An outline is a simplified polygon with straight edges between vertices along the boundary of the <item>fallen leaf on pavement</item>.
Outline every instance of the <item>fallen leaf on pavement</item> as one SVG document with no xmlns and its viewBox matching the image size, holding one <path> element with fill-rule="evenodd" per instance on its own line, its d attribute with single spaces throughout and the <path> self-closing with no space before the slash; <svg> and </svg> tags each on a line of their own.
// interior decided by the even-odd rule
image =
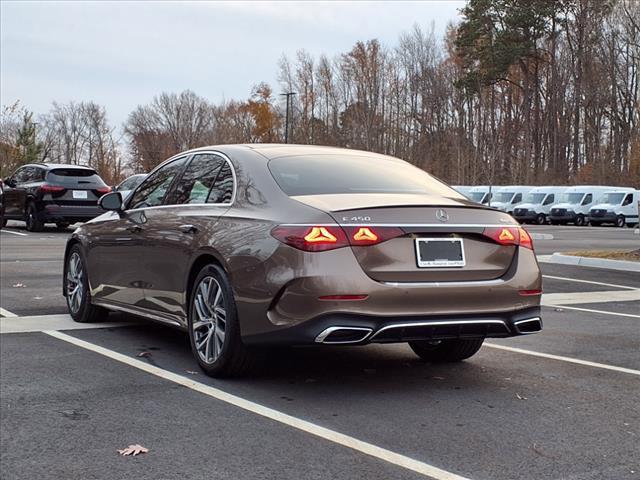
<svg viewBox="0 0 640 480">
<path fill-rule="evenodd" d="M 185 372 L 191 375 L 197 375 L 198 373 L 199 372 L 188 370 Z"/>
<path fill-rule="evenodd" d="M 138 444 L 134 444 L 136 445 L 130 445 L 126 448 L 118 450 L 118 453 L 124 456 L 128 456 L 130 455 L 135 456 L 142 453 L 148 453 L 148 449 Z"/>
<path fill-rule="evenodd" d="M 516 397 L 520 400 L 527 400 L 527 397 L 521 396 L 520 394 L 516 393 Z"/>
<path fill-rule="evenodd" d="M 22 283 L 17 283 L 12 285 L 13 288 L 26 288 L 26 285 Z"/>
<path fill-rule="evenodd" d="M 150 357 L 151 355 L 151 353 L 147 351 L 144 351 L 137 354 L 137 357 Z"/>
<path fill-rule="evenodd" d="M 554 310 L 557 312 L 562 312 L 565 310 L 561 308 L 555 308 Z"/>
</svg>

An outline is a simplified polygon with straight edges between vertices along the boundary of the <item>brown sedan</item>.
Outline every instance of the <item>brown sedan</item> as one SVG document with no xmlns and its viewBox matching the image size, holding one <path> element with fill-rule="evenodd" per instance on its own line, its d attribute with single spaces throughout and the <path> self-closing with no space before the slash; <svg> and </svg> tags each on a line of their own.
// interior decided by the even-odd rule
<svg viewBox="0 0 640 480">
<path fill-rule="evenodd" d="M 417 355 L 428 361 L 460 361 L 476 353 L 486 337 L 505 337 L 537 332 L 543 327 L 540 315 L 541 278 L 530 235 L 508 215 L 472 202 L 427 173 L 399 159 L 367 152 L 325 147 L 263 144 L 206 147 L 179 154 L 157 167 L 124 203 L 118 191 L 101 197 L 100 204 L 107 212 L 77 229 L 68 242 L 65 255 L 64 290 L 71 316 L 78 322 L 97 321 L 110 311 L 123 311 L 188 330 L 194 355 L 207 374 L 218 376 L 239 374 L 252 366 L 258 345 L 349 344 L 408 342 Z"/>
</svg>

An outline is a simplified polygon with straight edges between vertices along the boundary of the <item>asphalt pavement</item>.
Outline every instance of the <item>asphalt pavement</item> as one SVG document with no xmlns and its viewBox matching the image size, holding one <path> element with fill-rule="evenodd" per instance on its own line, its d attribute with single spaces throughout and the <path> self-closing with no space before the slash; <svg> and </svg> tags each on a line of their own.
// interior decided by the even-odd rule
<svg viewBox="0 0 640 480">
<path fill-rule="evenodd" d="M 542 263 L 544 279 L 543 333 L 488 342 L 474 358 L 456 365 L 423 364 L 406 345 L 383 345 L 284 349 L 272 353 L 259 373 L 245 379 L 214 380 L 199 372 L 183 333 L 124 315 L 111 315 L 111 327 L 68 330 L 61 288 L 62 254 L 68 232 L 52 230 L 34 234 L 13 223 L 0 233 L 0 277 L 2 314 L 19 316 L 0 320 L 20 327 L 21 317 L 43 316 L 32 320 L 37 332 L 0 334 L 0 478 L 128 479 L 133 478 L 172 479 L 428 478 L 447 479 L 640 479 L 640 300 L 627 299 L 640 293 L 640 277 L 638 273 Z M 628 228 L 530 227 L 541 238 L 534 241 L 539 254 L 596 248 L 622 249 L 640 245 L 640 237 Z M 119 456 L 116 450 L 138 442 L 150 451 L 134 458 Z"/>
</svg>

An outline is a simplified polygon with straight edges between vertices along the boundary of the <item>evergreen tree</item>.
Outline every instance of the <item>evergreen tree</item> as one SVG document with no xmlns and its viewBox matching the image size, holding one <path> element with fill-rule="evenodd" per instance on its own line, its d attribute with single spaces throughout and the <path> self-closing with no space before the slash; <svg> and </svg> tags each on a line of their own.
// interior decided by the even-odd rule
<svg viewBox="0 0 640 480">
<path fill-rule="evenodd" d="M 36 125 L 32 120 L 33 114 L 30 112 L 25 112 L 23 117 L 22 124 L 17 133 L 16 146 L 18 150 L 18 160 L 20 165 L 24 164 L 37 162 L 41 160 L 40 156 L 42 152 L 42 144 L 37 141 L 36 136 Z"/>
</svg>

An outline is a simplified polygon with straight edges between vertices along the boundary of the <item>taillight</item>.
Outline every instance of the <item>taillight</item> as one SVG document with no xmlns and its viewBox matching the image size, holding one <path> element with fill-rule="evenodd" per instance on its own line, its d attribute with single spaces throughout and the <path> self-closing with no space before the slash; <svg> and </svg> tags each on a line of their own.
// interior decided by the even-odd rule
<svg viewBox="0 0 640 480">
<path fill-rule="evenodd" d="M 111 192 L 112 188 L 109 186 L 106 186 L 98 188 L 97 187 L 96 192 L 99 194 L 106 194 Z"/>
<path fill-rule="evenodd" d="M 532 250 L 534 249 L 531 237 L 525 229 L 521 227 L 489 227 L 484 229 L 483 235 L 490 238 L 501 245 L 508 245 L 521 246 Z"/>
<path fill-rule="evenodd" d="M 343 227 L 349 239 L 350 244 L 353 246 L 360 246 L 375 245 L 400 236 L 404 235 L 404 231 L 400 228 L 394 227 L 378 227 L 362 226 L 360 227 Z"/>
<path fill-rule="evenodd" d="M 51 185 L 47 184 L 44 184 L 40 186 L 40 191 L 43 193 L 58 193 L 62 192 L 66 190 L 64 187 Z"/>
<path fill-rule="evenodd" d="M 303 226 L 291 226 L 281 225 L 272 229 L 271 233 L 273 237 L 284 243 L 300 250 L 313 252 L 330 250 L 344 247 L 349 245 L 345 232 L 338 226 L 333 225 Z"/>
<path fill-rule="evenodd" d="M 295 248 L 306 251 L 325 251 L 350 246 L 365 246 L 374 245 L 404 235 L 403 229 L 393 227 L 371 227 L 367 226 L 357 227 L 341 227 L 337 225 L 295 226 L 280 225 L 271 230 L 271 234 L 280 241 Z"/>
</svg>

